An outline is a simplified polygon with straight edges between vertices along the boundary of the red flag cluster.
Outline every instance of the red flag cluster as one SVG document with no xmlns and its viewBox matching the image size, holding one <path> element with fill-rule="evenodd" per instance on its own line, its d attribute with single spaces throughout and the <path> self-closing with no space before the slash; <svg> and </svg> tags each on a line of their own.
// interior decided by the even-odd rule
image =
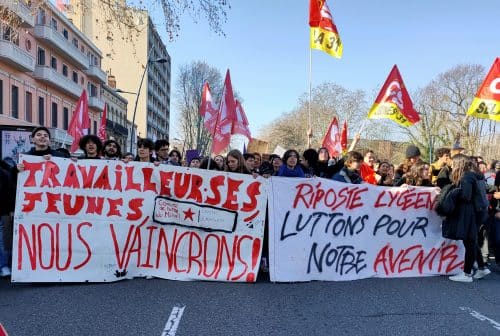
<svg viewBox="0 0 500 336">
<path fill-rule="evenodd" d="M 336 117 L 334 117 L 330 124 L 326 134 L 323 140 L 322 146 L 328 149 L 328 151 L 331 157 L 337 157 L 342 155 L 346 153 L 347 149 L 347 121 L 344 121 L 341 133 L 339 129 L 338 121 Z"/>
<path fill-rule="evenodd" d="M 235 100 L 231 82 L 229 69 L 227 71 L 221 100 L 218 108 L 216 107 L 211 94 L 209 84 L 205 83 L 202 94 L 202 100 L 200 108 L 200 113 L 204 120 L 204 124 L 206 128 L 213 136 L 212 152 L 217 154 L 223 151 L 230 144 L 231 135 L 236 134 L 241 134 L 251 139 L 248 120 L 244 111 L 239 101 Z"/>
<path fill-rule="evenodd" d="M 88 110 L 88 98 L 85 90 L 84 89 L 78 101 L 67 131 L 69 135 L 73 136 L 73 142 L 71 146 L 71 152 L 75 152 L 78 148 L 80 139 L 85 135 L 90 127 L 90 120 Z"/>
</svg>

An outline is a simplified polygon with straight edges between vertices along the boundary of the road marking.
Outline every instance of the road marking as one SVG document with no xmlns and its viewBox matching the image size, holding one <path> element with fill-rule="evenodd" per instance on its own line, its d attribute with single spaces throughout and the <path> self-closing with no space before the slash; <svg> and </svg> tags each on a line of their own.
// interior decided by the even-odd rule
<svg viewBox="0 0 500 336">
<path fill-rule="evenodd" d="M 500 330 L 500 323 L 476 311 L 468 307 L 459 307 L 461 310 L 469 312 L 471 316 L 481 321 L 486 321 L 490 323 L 495 329 Z"/>
<path fill-rule="evenodd" d="M 178 327 L 185 308 L 185 306 L 180 307 L 176 306 L 174 306 L 172 310 L 168 320 L 162 333 L 161 336 L 175 336 Z"/>
</svg>

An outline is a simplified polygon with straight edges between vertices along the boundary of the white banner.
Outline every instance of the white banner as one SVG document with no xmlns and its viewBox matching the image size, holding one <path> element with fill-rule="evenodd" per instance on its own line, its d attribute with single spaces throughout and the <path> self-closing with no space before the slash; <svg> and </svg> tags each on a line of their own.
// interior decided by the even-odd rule
<svg viewBox="0 0 500 336">
<path fill-rule="evenodd" d="M 462 268 L 464 251 L 462 243 L 441 238 L 441 218 L 432 210 L 436 193 L 435 188 L 390 188 L 373 186 L 368 184 L 355 185 L 336 182 L 320 178 L 305 179 L 272 177 L 270 182 L 269 211 L 270 279 L 277 282 L 323 280 L 341 281 L 375 277 L 408 277 L 444 274 L 455 274 Z"/>
<path fill-rule="evenodd" d="M 139 276 L 152 276 L 175 280 L 255 281 L 258 272 L 263 239 L 267 194 L 267 183 L 265 179 L 244 175 L 146 163 L 97 160 L 82 160 L 75 162 L 68 159 L 53 158 L 49 161 L 39 157 L 22 155 L 20 161 L 25 165 L 25 171 L 19 174 L 16 204 L 12 278 L 12 282 L 95 282 L 112 281 Z"/>
</svg>

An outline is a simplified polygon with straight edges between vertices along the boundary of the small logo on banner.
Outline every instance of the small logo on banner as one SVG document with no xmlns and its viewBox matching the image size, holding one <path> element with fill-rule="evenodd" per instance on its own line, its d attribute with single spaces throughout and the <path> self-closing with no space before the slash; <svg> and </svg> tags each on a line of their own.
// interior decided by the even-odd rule
<svg viewBox="0 0 500 336">
<path fill-rule="evenodd" d="M 213 232 L 215 231 L 220 232 L 231 233 L 235 231 L 237 222 L 237 212 L 205 205 L 201 205 L 196 203 L 176 200 L 171 198 L 158 196 L 155 200 L 153 219 L 156 223 L 175 225 L 207 231 Z"/>
</svg>

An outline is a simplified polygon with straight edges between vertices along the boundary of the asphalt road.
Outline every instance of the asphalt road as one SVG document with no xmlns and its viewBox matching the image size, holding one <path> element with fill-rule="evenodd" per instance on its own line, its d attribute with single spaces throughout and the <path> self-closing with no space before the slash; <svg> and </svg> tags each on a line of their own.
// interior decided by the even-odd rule
<svg viewBox="0 0 500 336">
<path fill-rule="evenodd" d="M 347 282 L 319 282 L 286 284 L 270 283 L 261 279 L 255 284 L 222 283 L 135 279 L 113 283 L 91 284 L 12 284 L 5 278 L 0 280 L 0 322 L 4 325 L 10 336 L 25 335 L 151 335 L 189 335 L 452 335 L 500 335 L 500 272 L 496 272 L 482 280 L 469 284 L 451 282 L 445 277 L 390 279 L 369 279 Z"/>
</svg>

